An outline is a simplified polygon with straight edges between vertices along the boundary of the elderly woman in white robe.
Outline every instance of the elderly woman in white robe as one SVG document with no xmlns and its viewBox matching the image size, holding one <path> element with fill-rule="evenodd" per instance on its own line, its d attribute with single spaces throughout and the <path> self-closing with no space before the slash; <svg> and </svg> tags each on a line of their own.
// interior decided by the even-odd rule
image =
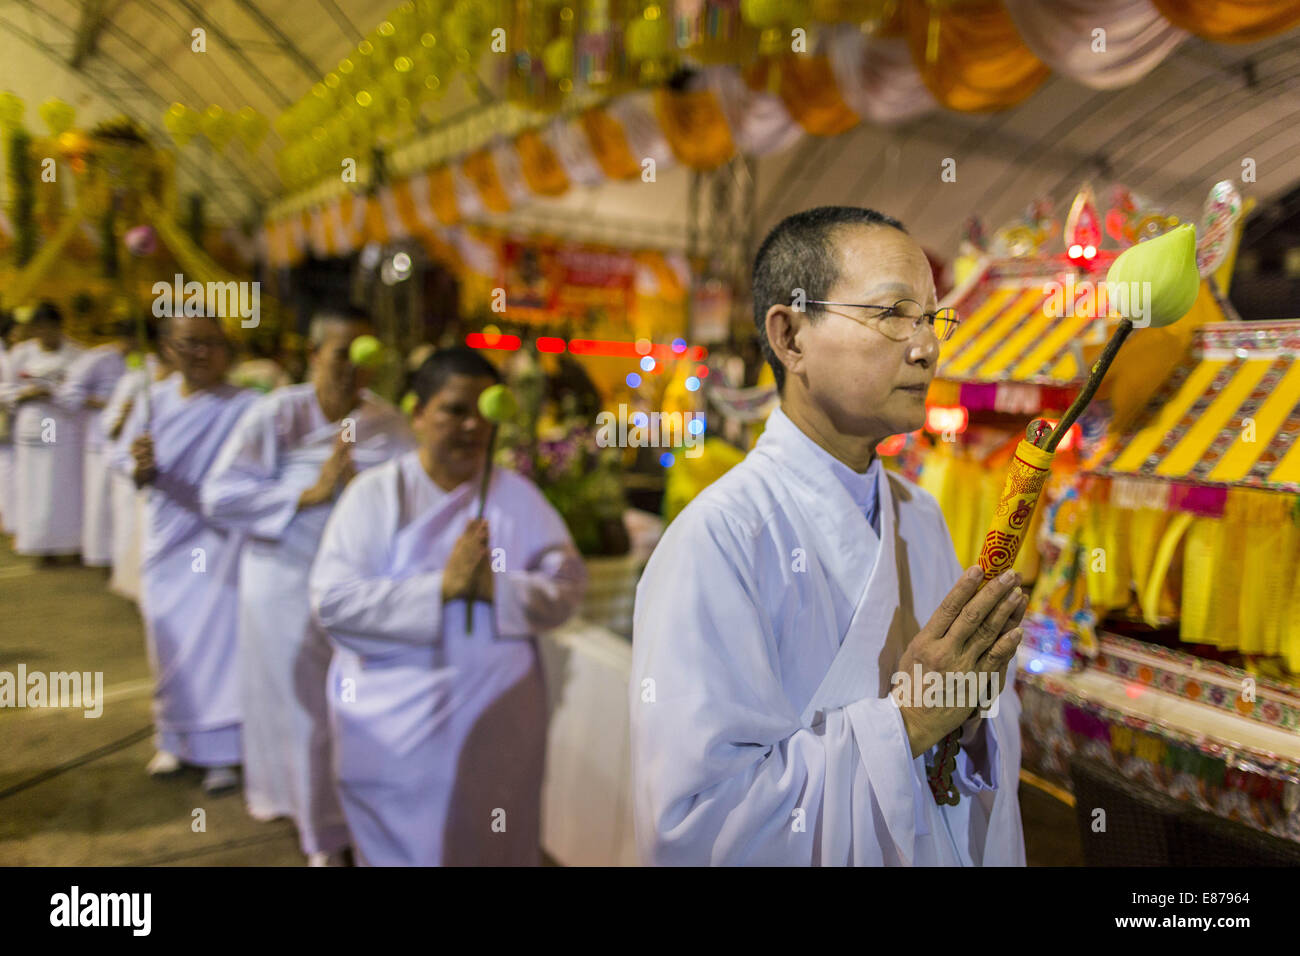
<svg viewBox="0 0 1300 956">
<path fill-rule="evenodd" d="M 310 613 L 307 576 L 335 501 L 353 476 L 414 448 L 414 439 L 400 411 L 362 386 L 367 372 L 350 362 L 350 343 L 369 329 L 368 317 L 355 311 L 320 315 L 310 324 L 311 378 L 306 384 L 283 386 L 258 401 L 235 427 L 202 487 L 203 508 L 210 517 L 244 530 L 249 536 L 240 563 L 239 626 L 242 679 L 245 801 L 255 819 L 291 816 L 297 825 L 301 849 L 311 865 L 341 863 L 350 841 L 334 778 L 326 699 L 326 676 L 333 649 Z"/>
<path fill-rule="evenodd" d="M 896 221 L 869 210 L 829 206 L 788 217 L 763 242 L 754 267 L 754 304 L 759 338 L 783 395 L 758 444 L 746 459 L 698 496 L 667 529 L 637 589 L 630 698 L 636 831 L 643 861 L 655 864 L 881 865 L 1024 865 L 1017 791 L 1020 749 L 1012 666 L 1025 602 L 1013 574 L 978 591 L 979 569 L 963 574 L 937 503 L 917 486 L 883 469 L 873 451 L 881 439 L 921 427 L 927 390 L 951 315 L 937 314 L 932 275 L 925 255 Z M 904 695 L 898 675 L 918 670 L 972 678 L 989 693 L 981 697 Z M 936 745 L 960 727 L 961 749 L 951 763 L 940 758 Z"/>
<path fill-rule="evenodd" d="M 114 467 L 132 477 L 137 487 L 148 488 L 147 523 L 143 547 L 141 606 L 150 660 L 155 675 L 154 706 L 157 752 L 146 769 L 153 775 L 173 774 L 184 764 L 205 768 L 203 788 L 217 794 L 237 787 L 241 752 L 236 629 L 238 565 L 242 536 L 206 518 L 200 510 L 199 487 L 228 434 L 258 394 L 224 382 L 231 352 L 218 320 L 199 315 L 169 318 L 163 345 L 180 373 L 150 386 L 149 402 L 136 401 L 114 451 Z"/>
<path fill-rule="evenodd" d="M 47 558 L 78 553 L 81 545 L 82 505 L 82 471 L 84 411 L 70 410 L 55 400 L 70 367 L 83 351 L 62 334 L 62 315 L 53 304 L 41 303 L 30 320 L 32 336 L 14 348 L 7 361 L 8 382 L 0 391 L 0 397 L 12 410 L 14 503 L 15 550 L 20 554 Z"/>
<path fill-rule="evenodd" d="M 563 521 L 534 485 L 508 470 L 493 469 L 481 521 L 478 516 L 479 485 L 491 430 L 477 409 L 478 395 L 499 378 L 491 363 L 467 349 L 451 349 L 428 358 L 414 377 L 417 403 L 413 424 L 420 448 L 360 475 L 348 486 L 330 518 L 310 579 L 312 606 L 337 647 L 328 680 L 341 796 L 360 863 L 372 865 L 530 865 L 539 861 L 540 798 L 547 719 L 535 634 L 562 623 L 580 604 L 586 573 Z M 466 628 L 466 602 L 472 607 L 472 628 Z"/>
</svg>

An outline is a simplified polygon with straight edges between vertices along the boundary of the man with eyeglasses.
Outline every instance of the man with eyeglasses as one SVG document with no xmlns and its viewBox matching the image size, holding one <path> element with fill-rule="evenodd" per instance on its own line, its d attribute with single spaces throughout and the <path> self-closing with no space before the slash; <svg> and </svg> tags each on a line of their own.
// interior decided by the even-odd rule
<svg viewBox="0 0 1300 956">
<path fill-rule="evenodd" d="M 161 347 L 179 373 L 149 386 L 148 401 L 136 401 L 114 448 L 114 467 L 148 492 L 141 573 L 141 604 L 151 665 L 155 672 L 154 708 L 157 752 L 146 769 L 152 775 L 169 775 L 188 765 L 205 768 L 203 788 L 213 794 L 232 790 L 240 783 L 235 769 L 241 760 L 241 718 L 236 651 L 238 565 L 242 539 L 238 533 L 202 515 L 199 494 L 201 483 L 234 425 L 259 394 L 225 382 L 232 352 L 218 318 L 199 315 L 166 318 Z"/>
<path fill-rule="evenodd" d="M 754 313 L 759 341 L 781 391 L 781 404 L 748 457 L 697 497 L 670 526 L 647 566 L 637 592 L 630 696 L 636 828 L 642 858 L 654 864 L 874 865 L 1024 865 L 1017 791 L 1020 746 L 1016 695 L 1007 691 L 1025 603 L 1014 575 L 979 589 L 979 569 L 962 572 L 939 507 L 928 493 L 882 467 L 874 449 L 884 438 L 920 428 L 942 338 L 951 333 L 958 317 L 938 307 L 929 260 L 899 222 L 874 210 L 824 206 L 791 216 L 777 225 L 760 246 L 753 272 Z M 1003 693 L 977 701 L 945 692 L 919 699 L 897 691 L 916 674 L 980 678 Z M 961 747 L 954 757 L 938 745 L 959 727 Z"/>
</svg>

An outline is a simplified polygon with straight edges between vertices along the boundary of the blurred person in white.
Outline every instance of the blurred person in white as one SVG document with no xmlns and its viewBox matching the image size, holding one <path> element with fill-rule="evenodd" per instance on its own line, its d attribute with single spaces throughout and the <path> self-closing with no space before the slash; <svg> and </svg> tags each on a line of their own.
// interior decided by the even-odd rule
<svg viewBox="0 0 1300 956">
<path fill-rule="evenodd" d="M 229 432 L 258 395 L 225 382 L 231 351 L 219 319 L 200 315 L 168 318 L 162 333 L 162 346 L 179 373 L 150 386 L 148 403 L 136 401 L 114 449 L 113 466 L 149 492 L 141 571 L 141 607 L 150 661 L 155 674 L 154 707 L 157 752 L 146 769 L 153 775 L 173 774 L 184 764 L 206 768 L 203 785 L 210 794 L 236 789 L 241 752 L 236 623 L 238 566 L 242 535 L 208 519 L 200 510 L 199 487 Z"/>
<path fill-rule="evenodd" d="M 110 559 L 111 571 L 109 582 L 110 590 L 132 601 L 139 601 L 141 548 L 146 522 L 147 492 L 137 489 L 131 477 L 112 467 L 112 451 L 136 402 L 140 400 L 144 389 L 174 373 L 168 356 L 160 351 L 151 351 L 142 356 L 138 353 L 128 356 L 128 369 L 118 380 L 100 416 L 102 428 L 108 445 L 111 522 L 112 529 Z M 157 349 L 157 325 L 146 325 L 146 347 Z"/>
<path fill-rule="evenodd" d="M 72 364 L 83 352 L 62 334 L 62 315 L 54 304 L 42 301 L 30 318 L 30 337 L 15 347 L 7 358 L 7 383 L 0 387 L 0 401 L 5 401 L 13 414 L 14 472 L 15 493 L 13 501 L 16 552 L 53 561 L 57 555 L 76 554 L 81 546 L 82 518 L 82 474 L 84 411 L 70 410 L 55 400 Z"/>
<path fill-rule="evenodd" d="M 130 349 L 132 328 L 129 320 L 111 323 L 107 331 L 111 341 L 83 352 L 70 366 L 65 380 L 55 395 L 56 402 L 69 413 L 81 415 L 84 423 L 83 498 L 81 553 L 83 565 L 106 568 L 111 563 L 112 545 L 111 470 L 109 466 L 110 442 L 104 431 L 101 413 L 112 396 L 117 383 L 126 372 L 126 355 Z"/>
<path fill-rule="evenodd" d="M 311 322 L 309 382 L 275 389 L 251 407 L 231 433 L 201 488 L 204 513 L 249 534 L 240 562 L 239 629 L 242 697 L 245 799 L 250 813 L 258 820 L 290 815 L 297 825 L 301 848 L 312 866 L 341 862 L 350 841 L 333 774 L 326 697 L 326 678 L 332 651 L 325 634 L 311 617 L 307 589 L 308 573 L 334 503 L 354 475 L 414 448 L 414 438 L 398 409 L 365 388 L 370 372 L 350 362 L 349 351 L 354 338 L 370 331 L 369 317 L 358 309 L 320 314 Z"/>
<path fill-rule="evenodd" d="M 761 244 L 752 273 L 756 331 L 782 396 L 754 450 L 738 465 L 694 499 L 670 525 L 644 571 L 636 596 L 630 707 L 637 840 L 645 863 L 683 865 L 1024 865 L 1024 852 L 1017 793 L 1020 752 L 1017 701 L 1009 685 L 1025 602 L 1013 579 L 994 581 L 977 594 L 979 570 L 962 572 L 941 512 L 931 495 L 882 467 L 874 447 L 887 436 L 920 429 L 942 337 L 956 318 L 940 311 L 926 254 L 897 221 L 865 208 L 823 207 L 790 216 Z M 941 700 L 934 706 L 914 706 L 893 695 L 895 673 L 912 676 L 917 666 L 925 673 L 999 675 L 996 715 L 982 718 L 976 701 Z M 927 770 L 947 733 L 960 728 L 961 751 L 936 767 L 934 790 Z"/>
<path fill-rule="evenodd" d="M 476 510 L 491 427 L 478 408 L 479 394 L 499 380 L 498 371 L 476 351 L 454 347 L 431 356 L 414 375 L 416 402 L 413 424 L 419 449 L 362 474 L 348 486 L 331 516 L 310 577 L 311 604 L 336 647 L 328 684 L 341 795 L 359 862 L 366 865 L 536 865 L 539 861 L 540 797 L 546 738 L 546 705 L 535 634 L 563 623 L 580 606 L 586 571 L 561 517 L 532 483 L 508 470 L 493 467 L 482 520 Z M 472 607 L 473 627 L 466 627 L 466 602 Z"/>
<path fill-rule="evenodd" d="M 14 522 L 16 507 L 14 503 L 14 478 L 13 415 L 6 402 L 0 398 L 0 531 L 12 535 L 16 529 Z M 10 340 L 22 330 L 10 312 L 0 312 L 0 396 L 10 381 L 9 364 Z"/>
</svg>

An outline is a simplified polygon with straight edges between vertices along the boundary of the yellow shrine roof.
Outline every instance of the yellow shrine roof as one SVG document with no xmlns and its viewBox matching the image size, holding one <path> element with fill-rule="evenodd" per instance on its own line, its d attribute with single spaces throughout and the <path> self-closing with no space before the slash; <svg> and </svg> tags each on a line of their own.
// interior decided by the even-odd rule
<svg viewBox="0 0 1300 956">
<path fill-rule="evenodd" d="M 1300 493 L 1300 334 L 1299 320 L 1282 322 L 1238 322 L 1209 324 L 1196 329 L 1192 347 L 1126 430 L 1111 434 L 1089 470 L 1110 477 L 1135 477 Z"/>
<path fill-rule="evenodd" d="M 1105 343 L 1114 322 L 1098 314 L 1093 284 L 1105 279 L 1105 269 L 1115 254 L 1103 250 L 1092 273 L 1083 273 L 1063 257 L 986 261 L 977 277 L 949 295 L 943 304 L 956 308 L 962 321 L 951 338 L 942 344 L 936 379 L 962 383 L 1016 383 L 1057 386 L 1081 385 L 1087 376 L 1088 360 Z"/>
</svg>

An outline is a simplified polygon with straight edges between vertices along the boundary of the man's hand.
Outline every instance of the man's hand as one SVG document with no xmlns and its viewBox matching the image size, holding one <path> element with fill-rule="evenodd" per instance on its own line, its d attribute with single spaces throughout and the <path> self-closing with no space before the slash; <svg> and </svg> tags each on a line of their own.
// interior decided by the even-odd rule
<svg viewBox="0 0 1300 956">
<path fill-rule="evenodd" d="M 351 446 L 339 436 L 330 455 L 323 464 L 321 471 L 315 484 L 302 492 L 298 504 L 299 509 L 313 507 L 327 502 L 355 476 L 356 470 L 351 457 Z"/>
<path fill-rule="evenodd" d="M 484 519 L 472 519 L 454 545 L 442 574 L 442 598 L 444 602 L 457 599 L 490 599 L 491 594 L 490 567 L 488 559 L 488 525 Z M 482 579 L 485 569 L 490 578 L 485 584 Z M 486 586 L 486 594 L 481 593 Z"/>
<path fill-rule="evenodd" d="M 137 488 L 141 488 L 155 480 L 157 476 L 157 469 L 154 457 L 154 448 L 151 436 L 143 433 L 132 442 L 130 449 L 135 465 L 132 477 Z"/>
<path fill-rule="evenodd" d="M 1019 625 L 1028 599 L 1017 587 L 1019 575 L 1011 571 L 981 587 L 982 574 L 967 572 L 955 585 L 926 624 L 904 651 L 898 666 L 900 671 L 912 677 L 915 663 L 920 663 L 923 675 L 934 671 L 942 676 L 946 687 L 948 673 L 999 674 L 999 688 L 1023 635 Z M 917 707 L 899 703 L 914 757 L 922 754 L 972 715 L 973 706 Z"/>
</svg>

